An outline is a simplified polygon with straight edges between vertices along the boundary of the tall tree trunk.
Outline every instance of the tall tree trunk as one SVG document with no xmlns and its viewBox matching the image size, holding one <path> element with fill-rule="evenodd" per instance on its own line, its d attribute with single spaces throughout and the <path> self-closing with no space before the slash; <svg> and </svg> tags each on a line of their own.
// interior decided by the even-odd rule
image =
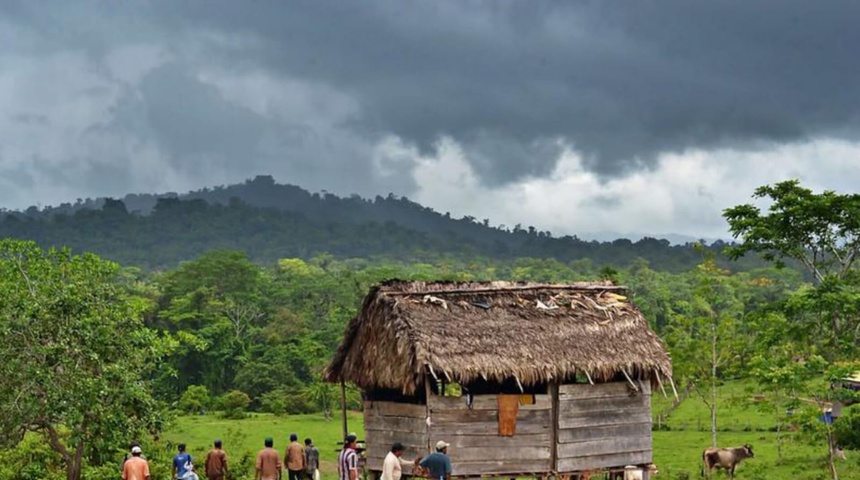
<svg viewBox="0 0 860 480">
<path fill-rule="evenodd" d="M 712 447 L 717 449 L 717 418 L 716 409 L 717 375 L 717 343 L 718 339 L 717 334 L 717 325 L 715 320 L 712 326 L 712 341 L 711 386 L 711 396 L 710 409 L 711 419 Z"/>
<path fill-rule="evenodd" d="M 835 459 L 835 450 L 836 446 L 834 441 L 832 428 L 828 423 L 827 428 L 828 454 L 828 461 L 830 472 L 831 472 L 832 480 L 838 480 L 838 473 L 836 468 Z"/>
</svg>

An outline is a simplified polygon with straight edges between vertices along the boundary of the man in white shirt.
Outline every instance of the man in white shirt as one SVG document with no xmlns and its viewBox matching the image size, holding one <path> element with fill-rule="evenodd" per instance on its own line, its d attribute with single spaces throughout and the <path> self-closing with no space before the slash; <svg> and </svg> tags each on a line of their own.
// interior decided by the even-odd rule
<svg viewBox="0 0 860 480">
<path fill-rule="evenodd" d="M 381 480 L 400 480 L 402 475 L 402 467 L 410 468 L 413 466 L 413 463 L 400 459 L 404 451 L 404 446 L 398 442 L 393 444 L 390 451 L 386 456 L 384 460 Z"/>
</svg>

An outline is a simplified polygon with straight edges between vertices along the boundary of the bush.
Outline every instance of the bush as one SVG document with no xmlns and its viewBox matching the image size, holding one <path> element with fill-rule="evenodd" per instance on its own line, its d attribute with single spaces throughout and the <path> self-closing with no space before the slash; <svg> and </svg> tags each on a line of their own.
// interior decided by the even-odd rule
<svg viewBox="0 0 860 480">
<path fill-rule="evenodd" d="M 300 414 L 313 413 L 317 411 L 312 402 L 306 395 L 290 388 L 277 388 L 262 395 L 259 400 L 261 410 L 265 412 L 281 415 L 290 414 Z"/>
<path fill-rule="evenodd" d="M 838 444 L 843 448 L 854 450 L 860 450 L 860 403 L 843 409 L 842 416 L 837 419 L 833 424 L 835 432 L 835 436 Z"/>
<path fill-rule="evenodd" d="M 223 409 L 223 414 L 224 418 L 233 419 L 241 419 L 247 417 L 247 409 L 251 402 L 250 396 L 238 390 L 233 390 L 224 395 L 221 400 L 220 403 Z"/>
<path fill-rule="evenodd" d="M 180 398 L 178 406 L 183 413 L 192 414 L 197 414 L 209 409 L 211 406 L 212 400 L 208 389 L 206 386 L 198 385 L 192 385 L 187 388 Z"/>
</svg>

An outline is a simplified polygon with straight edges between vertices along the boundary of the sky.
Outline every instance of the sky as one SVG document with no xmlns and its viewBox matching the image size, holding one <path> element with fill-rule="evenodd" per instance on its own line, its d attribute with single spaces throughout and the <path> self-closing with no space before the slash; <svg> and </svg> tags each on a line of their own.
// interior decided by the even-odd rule
<svg viewBox="0 0 860 480">
<path fill-rule="evenodd" d="M 709 238 L 727 237 L 722 209 L 749 201 L 755 187 L 797 177 L 812 190 L 856 191 L 860 181 L 860 63 L 856 59 L 860 2 L 782 0 L 693 2 L 678 0 L 627 2 L 595 1 L 288 1 L 284 0 L 42 1 L 0 1 L 0 207 L 13 209 L 130 193 L 177 192 L 243 181 L 256 175 L 273 175 L 278 182 L 345 195 L 402 195 L 442 212 L 490 219 L 493 225 L 529 225 L 558 234 L 589 236 L 678 234 Z"/>
</svg>

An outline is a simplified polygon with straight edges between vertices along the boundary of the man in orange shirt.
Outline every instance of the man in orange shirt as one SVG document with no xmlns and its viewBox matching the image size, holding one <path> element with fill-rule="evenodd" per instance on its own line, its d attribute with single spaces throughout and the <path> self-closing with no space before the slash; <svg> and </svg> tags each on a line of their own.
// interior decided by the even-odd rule
<svg viewBox="0 0 860 480">
<path fill-rule="evenodd" d="M 134 446 L 131 451 L 132 457 L 125 462 L 123 466 L 122 480 L 150 480 L 150 473 L 147 461 L 141 457 L 142 452 L 140 446 Z"/>
<path fill-rule="evenodd" d="M 289 480 L 302 480 L 305 465 L 304 464 L 304 449 L 298 441 L 298 436 L 294 432 L 290 437 L 290 444 L 285 452 L 284 461 L 287 467 Z"/>
<path fill-rule="evenodd" d="M 256 461 L 256 469 L 255 480 L 281 480 L 281 463 L 279 455 L 273 448 L 273 439 L 270 437 L 265 439 L 265 448 L 259 452 Z"/>
</svg>

